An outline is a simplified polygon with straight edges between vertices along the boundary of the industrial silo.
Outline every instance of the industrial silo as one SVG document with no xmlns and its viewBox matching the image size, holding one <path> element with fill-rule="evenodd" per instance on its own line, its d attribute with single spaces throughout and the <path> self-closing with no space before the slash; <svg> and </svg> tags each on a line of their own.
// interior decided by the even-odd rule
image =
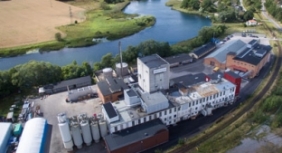
<svg viewBox="0 0 282 153">
<path fill-rule="evenodd" d="M 103 71 L 103 75 L 105 79 L 107 78 L 111 78 L 113 76 L 113 72 L 112 68 L 105 68 L 101 71 Z"/>
<path fill-rule="evenodd" d="M 120 63 L 116 63 L 115 65 L 115 69 L 117 76 L 125 76 L 129 74 L 128 69 L 128 64 L 123 62 L 122 64 Z"/>
<path fill-rule="evenodd" d="M 82 147 L 83 142 L 80 128 L 80 124 L 78 122 L 76 117 L 73 117 L 71 121 L 70 120 L 71 132 L 72 136 L 75 146 L 79 149 L 83 148 Z"/>
<path fill-rule="evenodd" d="M 91 145 L 92 139 L 91 132 L 89 124 L 89 121 L 86 115 L 87 114 L 82 114 L 80 117 L 80 124 L 82 132 L 83 139 L 87 146 Z"/>
<path fill-rule="evenodd" d="M 91 128 L 93 140 L 97 143 L 99 142 L 100 138 L 100 134 L 98 120 L 97 121 L 94 117 L 91 121 Z"/>
<path fill-rule="evenodd" d="M 73 150 L 73 143 L 70 132 L 69 125 L 69 124 L 66 118 L 66 114 L 60 114 L 56 117 L 58 118 L 58 122 L 60 122 L 58 124 L 60 132 L 64 146 L 66 150 L 71 151 Z"/>
<path fill-rule="evenodd" d="M 107 135 L 107 125 L 104 119 L 100 119 L 99 121 L 100 133 L 101 137 L 103 137 Z"/>
</svg>

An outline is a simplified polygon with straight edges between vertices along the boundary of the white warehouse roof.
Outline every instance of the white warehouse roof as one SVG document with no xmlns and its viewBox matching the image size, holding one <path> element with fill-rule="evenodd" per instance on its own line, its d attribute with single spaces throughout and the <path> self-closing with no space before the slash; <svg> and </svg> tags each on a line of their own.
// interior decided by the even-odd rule
<svg viewBox="0 0 282 153">
<path fill-rule="evenodd" d="M 5 152 L 6 146 L 8 142 L 9 138 L 11 135 L 12 129 L 12 125 L 11 123 L 1 122 L 0 125 L 0 150 L 1 153 L 4 152 Z"/>
<path fill-rule="evenodd" d="M 16 153 L 43 153 L 45 152 L 46 136 L 47 138 L 48 127 L 47 120 L 43 118 L 34 118 L 28 121 L 27 121 L 24 127 L 24 128 Z"/>
</svg>

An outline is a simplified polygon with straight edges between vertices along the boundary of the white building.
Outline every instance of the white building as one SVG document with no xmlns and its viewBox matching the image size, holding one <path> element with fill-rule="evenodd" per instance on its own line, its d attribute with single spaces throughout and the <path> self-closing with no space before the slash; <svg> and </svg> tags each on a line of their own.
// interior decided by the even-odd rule
<svg viewBox="0 0 282 153">
<path fill-rule="evenodd" d="M 9 140 L 12 135 L 12 124 L 10 123 L 1 122 L 0 125 L 0 130 L 1 128 L 0 133 L 0 153 L 3 153 L 7 151 L 8 143 Z"/>
<path fill-rule="evenodd" d="M 188 88 L 181 88 L 177 91 L 173 92 L 166 96 L 160 92 L 157 92 L 149 94 L 145 92 L 143 92 L 135 86 L 135 90 L 131 90 L 137 93 L 133 94 L 138 96 L 141 102 L 139 105 L 129 106 L 127 100 L 118 101 L 114 103 L 110 103 L 106 105 L 112 105 L 114 112 L 109 112 L 107 113 L 103 112 L 106 120 L 107 120 L 110 133 L 118 131 L 143 123 L 147 122 L 156 118 L 160 118 L 164 124 L 169 125 L 176 124 L 177 122 L 191 118 L 195 118 L 201 112 L 204 116 L 211 115 L 213 110 L 220 107 L 226 106 L 233 103 L 235 99 L 235 90 L 236 86 L 230 82 L 222 78 L 217 79 L 219 80 L 213 80 L 209 82 L 205 82 L 194 85 Z M 114 122 L 111 121 L 108 116 L 119 116 L 119 119 Z M 150 105 L 142 106 L 146 103 Z"/>
<path fill-rule="evenodd" d="M 257 21 L 252 19 L 253 20 L 248 20 L 246 23 L 247 26 L 254 26 L 258 24 L 258 22 Z"/>
<path fill-rule="evenodd" d="M 138 82 L 139 85 L 144 91 L 149 93 L 163 89 L 168 89 L 169 87 L 169 80 L 170 66 L 168 62 L 167 62 L 158 55 L 154 54 L 152 55 L 140 58 L 137 59 L 138 77 L 139 81 Z"/>
</svg>

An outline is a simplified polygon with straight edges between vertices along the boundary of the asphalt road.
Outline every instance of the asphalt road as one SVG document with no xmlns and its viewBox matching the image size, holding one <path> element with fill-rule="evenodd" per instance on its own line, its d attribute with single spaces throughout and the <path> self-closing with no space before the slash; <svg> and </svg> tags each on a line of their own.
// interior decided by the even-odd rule
<svg viewBox="0 0 282 153">
<path fill-rule="evenodd" d="M 272 61 L 266 65 L 261 71 L 259 76 L 251 80 L 250 81 L 240 92 L 240 97 L 241 97 L 237 102 L 232 105 L 225 107 L 220 108 L 213 111 L 213 115 L 211 116 L 203 117 L 205 116 L 200 115 L 194 120 L 189 119 L 189 120 L 184 121 L 180 122 L 175 126 L 173 126 L 169 127 L 169 142 L 166 143 L 143 152 L 146 153 L 152 153 L 156 151 L 154 150 L 164 150 L 168 149 L 173 146 L 178 144 L 178 140 L 181 138 L 188 138 L 200 132 L 201 132 L 207 127 L 221 117 L 230 112 L 235 108 L 245 101 L 247 97 L 253 93 L 257 88 L 261 82 L 263 80 L 270 70 L 270 68 L 273 64 L 274 59 L 273 59 L 269 61 Z M 276 58 L 273 55 L 272 58 Z"/>
</svg>

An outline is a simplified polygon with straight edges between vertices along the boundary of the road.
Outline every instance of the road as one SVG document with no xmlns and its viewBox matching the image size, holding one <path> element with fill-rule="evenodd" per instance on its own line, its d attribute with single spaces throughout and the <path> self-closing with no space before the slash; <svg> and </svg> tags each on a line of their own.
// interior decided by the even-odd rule
<svg viewBox="0 0 282 153">
<path fill-rule="evenodd" d="M 240 0 L 240 4 L 242 7 L 245 12 L 246 10 L 246 9 L 243 4 L 243 0 Z"/>
<path fill-rule="evenodd" d="M 282 32 L 282 28 L 280 24 L 271 17 L 273 16 L 269 16 L 265 8 L 264 4 L 264 0 L 262 0 L 262 14 L 264 17 L 265 18 L 269 19 L 267 20 L 273 23 L 278 30 Z"/>
</svg>

